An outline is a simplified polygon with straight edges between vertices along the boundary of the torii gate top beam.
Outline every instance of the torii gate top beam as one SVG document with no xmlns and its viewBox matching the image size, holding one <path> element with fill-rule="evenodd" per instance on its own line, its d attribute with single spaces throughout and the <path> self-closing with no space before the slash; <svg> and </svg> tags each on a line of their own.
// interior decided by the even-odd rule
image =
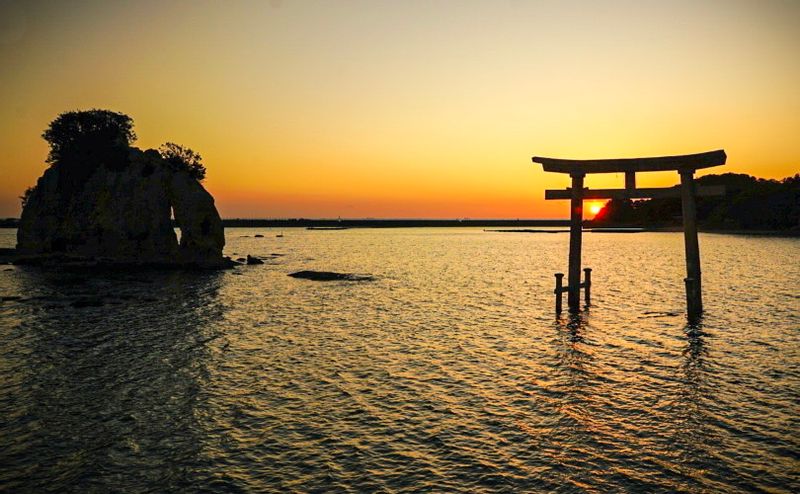
<svg viewBox="0 0 800 494">
<path fill-rule="evenodd" d="M 686 155 L 642 158 L 614 159 L 579 160 L 533 157 L 532 162 L 542 164 L 544 171 L 582 175 L 589 173 L 651 172 L 677 170 L 693 170 L 722 165 L 726 163 L 726 154 L 723 150 Z"/>
</svg>

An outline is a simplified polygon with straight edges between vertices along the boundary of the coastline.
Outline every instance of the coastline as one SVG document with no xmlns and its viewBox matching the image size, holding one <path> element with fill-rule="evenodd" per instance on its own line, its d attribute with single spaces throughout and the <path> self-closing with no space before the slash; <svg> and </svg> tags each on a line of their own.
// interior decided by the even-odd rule
<svg viewBox="0 0 800 494">
<path fill-rule="evenodd" d="M 560 228 L 569 226 L 569 220 L 539 220 L 535 219 L 499 220 L 489 220 L 413 219 L 248 219 L 223 219 L 222 223 L 224 228 L 301 228 L 314 231 L 334 231 L 363 228 L 430 228 L 453 227 L 475 227 L 484 228 L 487 233 L 568 233 L 569 230 L 542 230 L 529 227 L 539 227 Z M 597 226 L 590 220 L 584 223 L 583 231 L 589 233 L 620 233 L 624 234 L 644 232 L 683 232 L 682 226 L 644 227 L 629 225 L 609 225 Z M 800 237 L 800 229 L 784 230 L 755 229 L 751 230 L 739 229 L 720 229 L 699 227 L 699 232 L 714 234 L 796 238 Z M 12 218 L 0 220 L 0 229 L 16 229 L 18 220 Z M 0 264 L 9 253 L 0 254 Z"/>
</svg>

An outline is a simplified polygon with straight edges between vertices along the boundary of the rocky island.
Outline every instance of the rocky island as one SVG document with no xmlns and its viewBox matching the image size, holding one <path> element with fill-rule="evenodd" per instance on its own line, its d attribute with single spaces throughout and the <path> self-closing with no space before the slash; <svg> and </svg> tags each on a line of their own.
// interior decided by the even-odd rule
<svg viewBox="0 0 800 494">
<path fill-rule="evenodd" d="M 17 235 L 17 263 L 91 263 L 213 268 L 224 267 L 231 263 L 221 254 L 225 243 L 223 226 L 212 197 L 200 183 L 206 173 L 199 154 L 170 142 L 157 149 L 141 150 L 130 145 L 135 139 L 132 120 L 126 115 L 105 110 L 91 110 L 61 113 L 42 135 L 51 147 L 47 161 L 50 165 L 35 185 L 27 190 L 22 198 L 23 208 Z M 175 225 L 180 228 L 180 242 L 174 230 Z"/>
</svg>

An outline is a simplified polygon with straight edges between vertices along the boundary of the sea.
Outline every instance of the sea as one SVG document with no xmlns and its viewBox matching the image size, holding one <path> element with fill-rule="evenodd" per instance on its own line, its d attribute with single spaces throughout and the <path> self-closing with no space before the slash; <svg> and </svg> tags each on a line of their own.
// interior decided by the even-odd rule
<svg viewBox="0 0 800 494">
<path fill-rule="evenodd" d="M 592 303 L 578 314 L 554 314 L 554 274 L 567 270 L 568 233 L 504 233 L 471 228 L 364 228 L 341 230 L 227 228 L 225 253 L 234 258 L 258 255 L 265 263 L 209 272 L 147 270 L 76 271 L 0 265 L 0 492 L 340 492 L 344 493 L 647 492 L 800 492 L 800 239 L 704 233 L 700 235 L 705 313 L 690 324 L 685 315 L 683 236 L 670 232 L 584 233 L 583 265 L 592 268 Z M 287 276 L 303 269 L 364 275 L 372 280 L 323 282 Z M 0 230 L 0 248 L 15 245 L 15 230 Z"/>
</svg>

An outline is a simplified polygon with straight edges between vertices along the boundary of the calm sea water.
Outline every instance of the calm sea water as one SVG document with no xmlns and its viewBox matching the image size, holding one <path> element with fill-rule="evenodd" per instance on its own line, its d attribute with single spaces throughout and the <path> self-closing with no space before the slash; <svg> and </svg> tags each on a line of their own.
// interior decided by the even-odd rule
<svg viewBox="0 0 800 494">
<path fill-rule="evenodd" d="M 285 230 L 282 239 L 271 229 L 227 229 L 227 254 L 272 256 L 268 264 L 215 273 L 145 272 L 88 275 L 23 267 L 0 267 L 0 295 L 23 297 L 0 304 L 0 489 L 12 492 L 126 492 L 171 491 L 270 492 L 797 492 L 800 488 L 800 240 L 701 234 L 706 313 L 700 325 L 688 326 L 684 316 L 682 236 L 674 233 L 585 234 L 584 264 L 593 268 L 593 306 L 578 317 L 553 317 L 553 273 L 566 269 L 568 235 L 487 233 L 477 229 L 430 229 Z M 374 282 L 314 282 L 285 276 L 302 268 L 374 275 Z M 13 230 L 0 230 L 0 246 L 13 245 Z"/>
</svg>

